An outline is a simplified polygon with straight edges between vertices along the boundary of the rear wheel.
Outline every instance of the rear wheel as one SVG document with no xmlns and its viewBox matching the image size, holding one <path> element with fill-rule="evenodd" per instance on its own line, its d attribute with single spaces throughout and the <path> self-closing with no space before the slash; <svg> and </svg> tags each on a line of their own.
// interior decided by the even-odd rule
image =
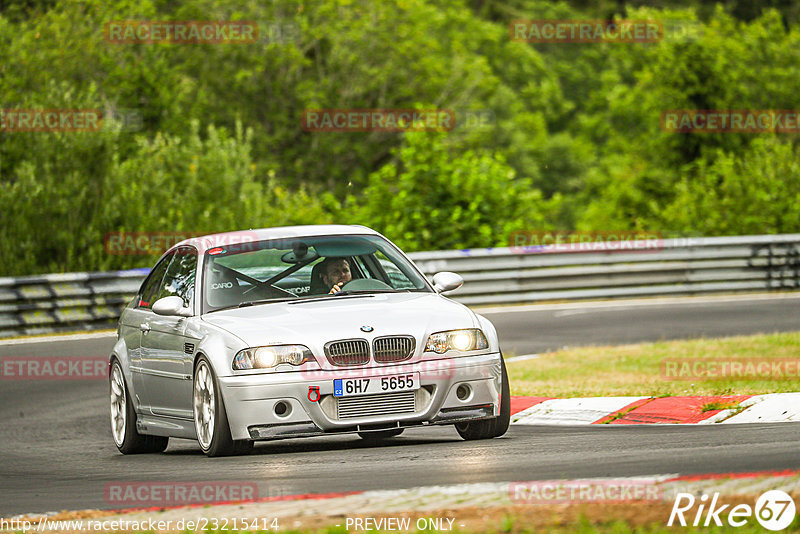
<svg viewBox="0 0 800 534">
<path fill-rule="evenodd" d="M 506 367 L 501 354 L 502 378 L 502 383 L 500 405 L 500 416 L 490 419 L 461 423 L 455 425 L 457 431 L 464 440 L 488 439 L 502 436 L 508 429 L 510 422 L 510 387 L 507 374 Z"/>
<path fill-rule="evenodd" d="M 253 449 L 253 442 L 249 440 L 232 440 L 224 403 L 220 394 L 216 378 L 209 362 L 202 356 L 196 366 L 194 375 L 193 396 L 193 413 L 198 442 L 204 453 L 211 457 L 243 454 Z"/>
<path fill-rule="evenodd" d="M 121 453 L 126 454 L 152 453 L 164 451 L 168 445 L 168 437 L 144 435 L 138 433 L 136 426 L 136 413 L 127 388 L 120 363 L 115 359 L 112 363 L 111 372 L 109 376 L 111 428 L 115 444 Z"/>
<path fill-rule="evenodd" d="M 402 428 L 396 428 L 394 429 L 384 430 L 380 431 L 366 432 L 358 432 L 358 435 L 363 439 L 369 441 L 378 441 L 386 439 L 400 435 L 405 430 Z"/>
</svg>

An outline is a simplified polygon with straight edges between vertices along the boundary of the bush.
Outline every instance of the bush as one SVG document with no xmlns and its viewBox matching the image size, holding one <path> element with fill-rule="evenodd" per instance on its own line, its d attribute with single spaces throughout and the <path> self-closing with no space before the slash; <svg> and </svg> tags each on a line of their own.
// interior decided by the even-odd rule
<svg viewBox="0 0 800 534">
<path fill-rule="evenodd" d="M 485 151 L 468 151 L 454 154 L 449 151 L 442 134 L 408 133 L 402 147 L 393 151 L 394 160 L 370 175 L 368 184 L 359 197 L 351 196 L 348 201 L 352 220 L 372 227 L 389 237 L 402 248 L 409 250 L 440 250 L 479 247 L 508 246 L 511 233 L 516 230 L 544 229 L 547 211 L 553 209 L 561 198 L 545 202 L 540 192 L 531 187 L 529 180 L 517 178 L 515 172 L 500 155 Z"/>
</svg>

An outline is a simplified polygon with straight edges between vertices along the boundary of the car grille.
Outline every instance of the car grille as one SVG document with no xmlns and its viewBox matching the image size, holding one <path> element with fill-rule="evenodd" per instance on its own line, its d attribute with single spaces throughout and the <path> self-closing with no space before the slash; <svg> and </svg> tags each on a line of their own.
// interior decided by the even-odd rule
<svg viewBox="0 0 800 534">
<path fill-rule="evenodd" d="M 376 362 L 385 363 L 402 361 L 410 358 L 413 354 L 415 346 L 415 338 L 408 336 L 392 336 L 378 338 L 373 341 L 373 348 L 374 358 Z"/>
<path fill-rule="evenodd" d="M 353 339 L 351 340 L 344 340 L 331 342 L 325 345 L 325 354 L 330 363 L 337 366 L 350 366 L 366 364 L 369 360 L 369 345 L 367 341 L 362 339 Z"/>
<path fill-rule="evenodd" d="M 338 398 L 337 411 L 338 420 L 381 415 L 408 414 L 415 412 L 415 391 L 405 391 L 403 392 L 387 393 L 359 396 Z"/>
</svg>

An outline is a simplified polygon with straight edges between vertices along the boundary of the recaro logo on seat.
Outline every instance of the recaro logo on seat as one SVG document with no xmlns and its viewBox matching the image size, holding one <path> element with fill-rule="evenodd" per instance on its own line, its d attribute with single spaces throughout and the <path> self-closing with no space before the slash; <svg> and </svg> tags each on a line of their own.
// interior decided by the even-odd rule
<svg viewBox="0 0 800 534">
<path fill-rule="evenodd" d="M 212 283 L 212 289 L 221 289 L 230 288 L 234 287 L 232 282 L 222 282 L 220 283 Z"/>
</svg>

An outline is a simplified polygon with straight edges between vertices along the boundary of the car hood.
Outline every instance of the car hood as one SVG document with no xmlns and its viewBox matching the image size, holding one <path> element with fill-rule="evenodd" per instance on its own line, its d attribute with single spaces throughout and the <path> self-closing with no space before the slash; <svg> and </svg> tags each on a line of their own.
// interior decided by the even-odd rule
<svg viewBox="0 0 800 534">
<path fill-rule="evenodd" d="M 251 347 L 275 344 L 303 344 L 319 351 L 329 341 L 354 338 L 370 339 L 387 335 L 414 335 L 420 344 L 431 333 L 443 330 L 478 327 L 478 322 L 474 313 L 466 307 L 437 294 L 431 293 L 400 293 L 331 297 L 304 302 L 300 301 L 266 304 L 215 312 L 204 315 L 203 320 L 225 330 L 238 337 Z M 372 331 L 364 332 L 361 327 L 371 327 Z"/>
</svg>

